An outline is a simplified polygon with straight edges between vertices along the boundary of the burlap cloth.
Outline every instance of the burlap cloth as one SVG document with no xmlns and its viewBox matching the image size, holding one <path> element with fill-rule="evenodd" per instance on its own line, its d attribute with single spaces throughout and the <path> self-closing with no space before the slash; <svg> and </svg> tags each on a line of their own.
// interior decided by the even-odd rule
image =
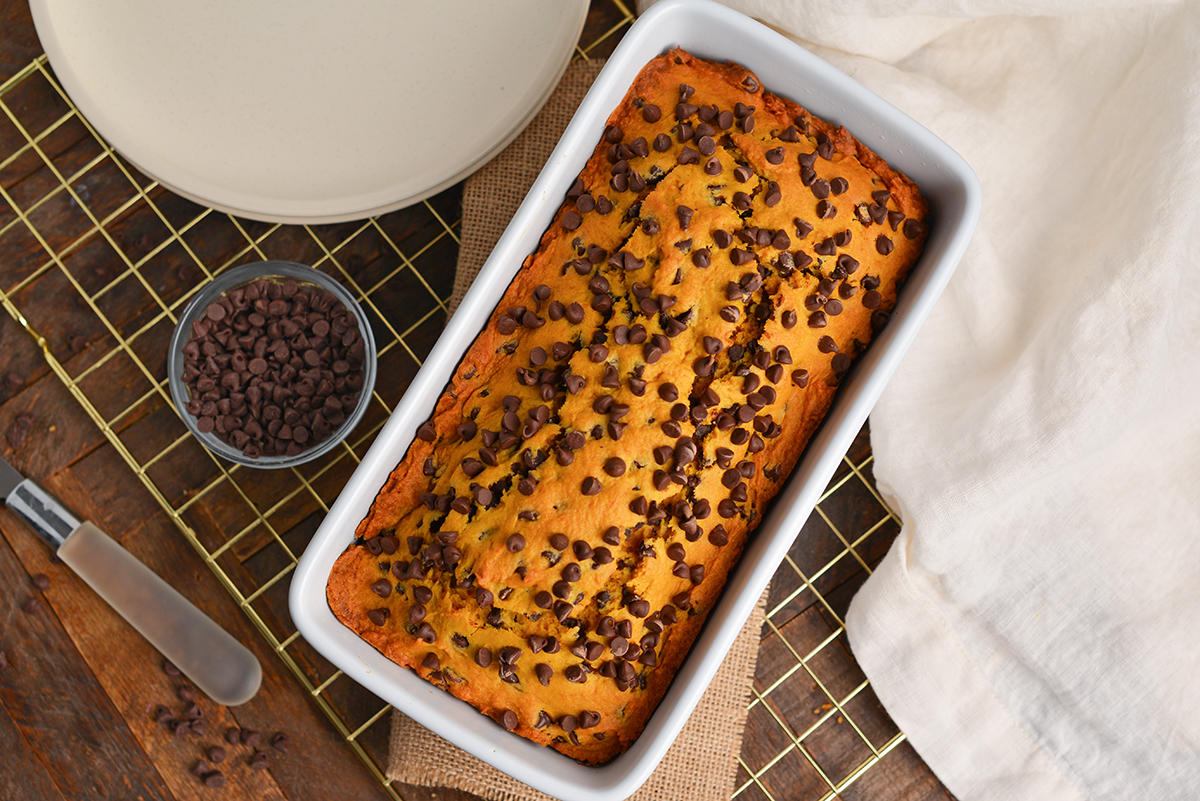
<svg viewBox="0 0 1200 801">
<path fill-rule="evenodd" d="M 647 783 L 632 798 L 638 801 L 726 801 L 733 791 L 764 612 L 764 594 L 683 730 Z M 602 65 L 602 61 L 574 61 L 554 93 L 526 130 L 502 153 L 467 180 L 464 190 L 460 251 L 450 308 L 453 313 L 551 152 Z M 406 784 L 463 790 L 494 801 L 521 801 L 550 798 L 462 751 L 397 711 L 393 715 L 387 778 Z"/>
</svg>

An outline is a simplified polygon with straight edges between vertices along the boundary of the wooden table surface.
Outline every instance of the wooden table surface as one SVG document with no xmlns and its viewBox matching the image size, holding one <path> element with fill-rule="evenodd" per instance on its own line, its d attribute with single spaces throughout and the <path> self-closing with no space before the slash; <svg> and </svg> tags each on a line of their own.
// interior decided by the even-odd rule
<svg viewBox="0 0 1200 801">
<path fill-rule="evenodd" d="M 7 314 L 0 314 L 0 455 L 46 487 L 78 514 L 94 521 L 254 651 L 265 669 L 263 688 L 254 700 L 233 710 L 199 698 L 207 733 L 176 736 L 154 717 L 160 704 L 178 719 L 187 707 L 187 681 L 164 671 L 161 657 L 67 568 L 8 510 L 0 510 L 0 795 L 0 799 L 206 799 L 210 798 L 381 799 L 390 797 L 249 620 L 168 515 L 49 366 L 35 341 Z M 742 752 L 738 799 L 804 799 L 821 797 L 828 788 L 815 781 L 812 764 L 856 764 L 855 742 L 840 735 L 834 720 L 803 739 L 809 762 L 797 757 L 796 734 L 823 706 L 809 695 L 817 684 L 788 678 L 798 665 L 790 637 L 828 632 L 867 573 L 847 558 L 847 567 L 824 572 L 822 604 L 797 578 L 799 567 L 783 568 L 774 583 L 755 685 L 761 699 L 752 712 Z M 899 742 L 838 797 L 850 799 L 945 799 L 951 797 L 905 742 Z M 0 1 L 0 85 L 42 53 L 25 3 L 20 0 Z M 50 348 L 64 360 L 88 357 L 73 352 L 72 331 L 88 331 L 91 309 L 48 287 L 25 295 L 26 307 L 53 314 Z M 856 718 L 881 743 L 897 734 L 869 688 L 854 697 Z M 864 681 L 842 638 L 828 650 L 825 680 L 852 687 Z M 28 246 L 0 237 L 0 290 L 37 254 Z M 598 38 L 619 25 L 623 10 L 611 0 L 595 0 L 585 35 Z M 250 768 L 251 745 L 228 746 L 224 735 L 232 726 L 261 733 L 268 769 Z M 862 543 L 861 560 L 873 566 L 897 532 L 893 523 Z M 826 516 L 859 516 L 873 500 L 849 494 L 832 498 Z M 466 799 L 474 796 L 438 789 L 396 787 L 403 799 Z M 224 790 L 207 788 L 192 771 L 201 760 L 227 777 Z M 126 427 L 140 421 L 153 440 L 158 410 L 149 408 L 121 422 Z M 852 450 L 849 464 L 870 464 L 865 432 Z M 459 188 L 439 195 L 438 206 L 455 216 Z M 25 415 L 32 423 L 24 440 L 3 436 Z M 363 744 L 379 762 L 387 745 L 382 734 Z M 265 744 L 280 731 L 288 737 L 287 753 Z M 211 763 L 207 750 L 220 744 L 228 752 L 223 763 Z M 594 51 L 601 56 L 620 37 L 619 29 Z M 38 574 L 50 580 L 43 590 L 34 584 Z M 296 528 L 313 525 L 311 515 L 296 522 Z M 57 221 L 48 218 L 40 227 L 53 230 Z M 0 183 L 20 180 L 0 173 Z"/>
</svg>

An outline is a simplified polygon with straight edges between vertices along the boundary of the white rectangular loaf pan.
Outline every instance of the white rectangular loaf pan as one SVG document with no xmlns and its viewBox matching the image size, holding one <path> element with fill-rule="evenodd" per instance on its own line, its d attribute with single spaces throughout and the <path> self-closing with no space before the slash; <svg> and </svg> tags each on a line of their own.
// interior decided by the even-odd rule
<svg viewBox="0 0 1200 801">
<path fill-rule="evenodd" d="M 290 607 L 298 629 L 308 642 L 348 675 L 426 727 L 488 763 L 539 790 L 568 801 L 614 801 L 627 798 L 646 780 L 680 731 L 898 363 L 951 276 L 969 240 L 979 214 L 980 192 L 976 177 L 964 160 L 926 129 L 836 69 L 756 21 L 707 0 L 667 0 L 653 7 L 629 30 L 596 81 L 454 317 L 304 553 L 291 584 Z M 710 60 L 737 62 L 756 72 L 766 89 L 787 97 L 834 124 L 840 124 L 918 184 L 931 206 L 931 227 L 924 254 L 908 280 L 889 326 L 880 334 L 843 383 L 828 417 L 752 539 L 701 635 L 641 737 L 626 753 L 602 767 L 589 767 L 505 731 L 471 707 L 388 660 L 335 619 L 326 602 L 325 585 L 335 559 L 352 541 L 355 528 L 432 408 L 456 366 L 545 229 L 603 133 L 605 121 L 647 61 L 677 45 Z M 713 738 L 733 735 L 712 731 Z"/>
</svg>

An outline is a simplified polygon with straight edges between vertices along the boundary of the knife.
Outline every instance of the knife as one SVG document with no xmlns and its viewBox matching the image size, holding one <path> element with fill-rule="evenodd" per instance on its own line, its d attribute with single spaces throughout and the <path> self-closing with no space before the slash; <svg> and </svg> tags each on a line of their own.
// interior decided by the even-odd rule
<svg viewBox="0 0 1200 801">
<path fill-rule="evenodd" d="M 247 702 L 255 695 L 261 683 L 261 667 L 255 655 L 157 575 L 93 524 L 76 518 L 48 492 L 0 458 L 0 501 L 22 517 L 92 589 L 213 700 L 229 707 Z"/>
</svg>

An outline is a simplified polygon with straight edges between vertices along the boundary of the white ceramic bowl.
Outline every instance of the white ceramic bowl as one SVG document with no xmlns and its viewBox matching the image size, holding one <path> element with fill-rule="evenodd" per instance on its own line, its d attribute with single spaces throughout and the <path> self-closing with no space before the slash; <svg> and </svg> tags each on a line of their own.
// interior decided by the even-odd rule
<svg viewBox="0 0 1200 801">
<path fill-rule="evenodd" d="M 839 71 L 762 24 L 708 0 L 666 0 L 650 9 L 627 33 L 592 88 L 442 337 L 303 555 L 291 585 L 290 608 L 301 634 L 334 664 L 400 710 L 448 740 L 536 789 L 569 801 L 616 801 L 630 796 L 652 772 L 688 718 L 754 606 L 961 258 L 979 216 L 980 190 L 975 175 L 965 161 L 929 131 Z M 735 61 L 755 71 L 767 89 L 790 98 L 830 122 L 841 124 L 918 184 L 932 207 L 931 229 L 922 258 L 910 276 L 890 322 L 843 382 L 828 416 L 750 542 L 703 631 L 640 738 L 626 753 L 602 767 L 587 767 L 500 729 L 472 708 L 388 660 L 335 619 L 325 600 L 325 585 L 333 563 L 348 544 L 384 480 L 407 449 L 419 423 L 427 419 L 442 388 L 525 258 L 535 246 L 602 133 L 605 121 L 649 59 L 678 45 L 703 58 Z"/>
</svg>

